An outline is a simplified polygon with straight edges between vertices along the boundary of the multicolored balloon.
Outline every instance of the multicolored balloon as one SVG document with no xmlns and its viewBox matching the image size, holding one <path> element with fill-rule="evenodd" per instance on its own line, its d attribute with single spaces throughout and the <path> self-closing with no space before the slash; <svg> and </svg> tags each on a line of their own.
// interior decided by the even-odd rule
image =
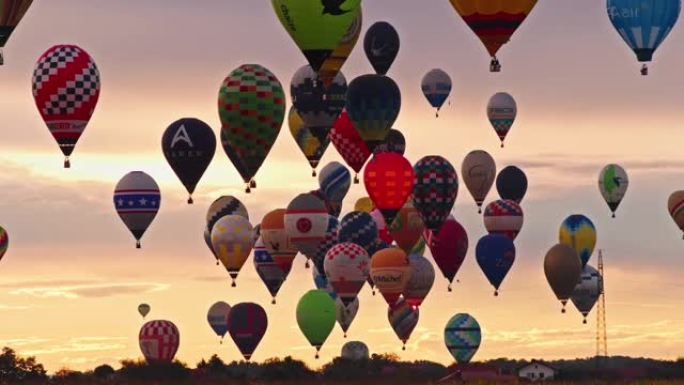
<svg viewBox="0 0 684 385">
<path fill-rule="evenodd" d="M 398 34 L 392 25 L 383 21 L 374 23 L 367 31 L 364 40 L 364 50 L 368 59 L 375 71 L 378 75 L 386 75 L 398 54 L 400 46 L 400 39 Z"/>
<path fill-rule="evenodd" d="M 469 153 L 465 158 L 462 165 L 462 177 L 465 184 L 475 201 L 479 209 L 479 213 L 482 212 L 481 207 L 494 182 L 496 175 L 496 165 L 494 159 L 486 151 L 480 150 L 476 150 Z"/>
<path fill-rule="evenodd" d="M 517 115 L 517 106 L 515 100 L 510 94 L 503 92 L 499 92 L 492 96 L 489 101 L 487 108 L 487 115 L 489 120 L 501 142 L 501 148 L 504 148 L 504 141 L 514 122 Z"/>
<path fill-rule="evenodd" d="M 399 130 L 392 128 L 389 132 L 384 142 L 378 145 L 374 151 L 374 155 L 382 152 L 394 152 L 399 154 L 404 155 L 406 148 L 406 140 L 403 134 Z"/>
<path fill-rule="evenodd" d="M 253 303 L 239 303 L 231 308 L 228 320 L 228 332 L 245 359 L 249 362 L 253 354 L 263 337 L 268 327 L 268 318 L 266 312 L 259 304 Z"/>
<path fill-rule="evenodd" d="M 363 75 L 354 79 L 349 85 L 346 100 L 346 110 L 354 127 L 371 152 L 379 145 L 385 141 L 399 113 L 401 105 L 401 93 L 399 87 L 391 78 L 381 75 Z"/>
<path fill-rule="evenodd" d="M 513 241 L 509 238 L 505 236 L 497 234 L 491 234 L 485 236 L 480 239 L 476 247 L 476 257 L 478 264 L 490 283 L 495 289 L 495 296 L 498 296 L 498 291 L 501 284 L 515 261 L 516 250 Z"/>
<path fill-rule="evenodd" d="M 163 320 L 156 320 L 145 323 L 141 328 L 139 334 L 139 346 L 147 362 L 151 364 L 168 363 L 172 362 L 178 349 L 180 338 L 178 328 L 172 322 Z"/>
<path fill-rule="evenodd" d="M 403 343 L 402 350 L 406 350 L 406 344 L 408 341 L 419 320 L 419 308 L 416 307 L 409 304 L 402 298 L 398 298 L 398 301 L 388 307 L 388 319 L 391 326 L 398 338 Z"/>
<path fill-rule="evenodd" d="M 378 236 L 378 231 L 377 226 L 372 216 L 366 212 L 353 211 L 344 216 L 341 222 L 338 237 L 339 242 L 344 243 L 352 243 L 358 245 L 366 250 L 367 253 L 373 248 Z"/>
<path fill-rule="evenodd" d="M 8 233 L 4 228 L 0 226 L 0 260 L 3 258 L 6 253 L 8 249 L 9 243 L 9 238 Z"/>
<path fill-rule="evenodd" d="M 134 171 L 125 175 L 116 185 L 113 198 L 115 208 L 119 216 L 136 240 L 136 249 L 141 247 L 140 241 L 145 232 L 154 219 L 159 209 L 161 202 L 161 196 L 159 188 L 157 184 L 152 177 L 141 171 Z"/>
<path fill-rule="evenodd" d="M 444 71 L 440 69 L 433 69 L 425 74 L 422 80 L 421 87 L 423 93 L 430 104 L 434 108 L 436 108 L 436 117 L 439 117 L 439 112 L 442 107 L 448 98 L 452 89 L 452 81 L 449 75 Z"/>
<path fill-rule="evenodd" d="M 444 330 L 444 340 L 447 348 L 458 364 L 468 364 L 479 348 L 481 341 L 481 329 L 479 324 L 474 317 L 468 314 L 455 314 L 447 323 Z"/>
<path fill-rule="evenodd" d="M 426 156 L 417 162 L 414 167 L 415 181 L 413 189 L 413 204 L 420 214 L 426 228 L 435 233 L 439 232 L 442 225 L 450 214 L 456 200 L 458 192 L 458 177 L 454 168 L 448 160 L 440 156 Z"/>
<path fill-rule="evenodd" d="M 192 118 L 183 118 L 172 123 L 165 131 L 162 137 L 162 149 L 167 161 L 189 193 L 188 204 L 193 204 L 192 194 L 214 156 L 216 148 L 216 137 L 210 126 L 200 120 Z"/>
<path fill-rule="evenodd" d="M 359 299 L 355 297 L 352 302 L 347 305 L 346 306 L 339 297 L 335 300 L 336 308 L 336 316 L 337 322 L 340 326 L 344 334 L 344 338 L 347 338 L 347 333 L 358 312 L 359 308 Z"/>
<path fill-rule="evenodd" d="M 336 321 L 336 307 L 335 302 L 325 290 L 310 290 L 299 300 L 296 311 L 297 322 L 300 329 L 309 342 L 316 350 L 316 357 L 318 360 L 320 349 L 329 336 L 333 329 Z"/>
<path fill-rule="evenodd" d="M 413 254 L 408 256 L 411 270 L 410 278 L 403 292 L 403 297 L 406 302 L 417 309 L 423 302 L 432 288 L 435 278 L 435 272 L 431 262 L 421 255 Z"/>
<path fill-rule="evenodd" d="M 344 165 L 334 161 L 327 164 L 322 170 L 318 178 L 320 190 L 323 194 L 327 201 L 332 207 L 332 215 L 338 217 L 342 209 L 342 205 L 343 201 L 350 189 L 352 180 L 350 171 Z"/>
<path fill-rule="evenodd" d="M 330 133 L 330 140 L 347 165 L 353 169 L 357 174 L 353 180 L 356 185 L 359 181 L 357 176 L 370 156 L 371 152 L 366 144 L 363 140 L 354 126 L 347 112 L 343 111 L 335 123 Z"/>
<path fill-rule="evenodd" d="M 212 203 L 209 208 L 206 215 L 206 222 L 207 224 L 204 230 L 204 240 L 214 257 L 218 266 L 220 262 L 217 255 L 213 248 L 211 240 L 211 230 L 213 229 L 213 225 L 222 217 L 226 215 L 232 215 L 232 214 L 244 216 L 249 221 L 249 216 L 246 207 L 238 199 L 233 196 L 221 196 Z"/>
<path fill-rule="evenodd" d="M 561 225 L 559 231 L 559 243 L 567 245 L 573 248 L 582 262 L 582 266 L 586 265 L 593 253 L 597 240 L 597 234 L 596 229 L 592 221 L 587 216 L 575 214 L 566 218 Z"/>
<path fill-rule="evenodd" d="M 326 254 L 324 264 L 324 269 L 326 277 L 336 293 L 339 299 L 347 306 L 353 302 L 369 277 L 370 259 L 366 250 L 362 247 L 353 243 L 339 243 L 331 248 Z"/>
<path fill-rule="evenodd" d="M 77 142 L 86 128 L 98 102 L 100 91 L 100 75 L 97 67 L 91 56 L 83 49 L 74 45 L 55 45 L 42 54 L 35 65 L 32 81 L 32 89 L 36 105 L 42 118 L 65 156 L 64 168 L 70 168 L 70 158 Z M 0 12 L 4 12 L 8 1 L 2 1 Z M 28 5 L 23 6 L 17 6 L 16 11 L 25 11 Z M 0 36 L 0 43 L 4 40 L 4 32 Z M 6 24 L 0 19 L 0 25 Z"/>
<path fill-rule="evenodd" d="M 381 212 L 387 224 L 392 224 L 399 211 L 404 205 L 413 191 L 415 177 L 413 168 L 406 158 L 396 153 L 387 152 L 375 155 L 365 168 L 364 173 L 364 183 L 369 196 L 373 202 L 375 207 Z"/>
<path fill-rule="evenodd" d="M 359 7 L 358 15 L 338 44 L 331 56 L 328 57 L 323 63 L 318 73 L 320 79 L 326 87 L 330 85 L 337 74 L 341 69 L 353 50 L 360 36 L 362 28 L 362 9 Z"/>
<path fill-rule="evenodd" d="M 609 164 L 603 168 L 599 176 L 599 189 L 603 197 L 611 210 L 613 218 L 615 218 L 615 212 L 625 196 L 629 183 L 627 174 L 623 168 L 616 164 Z"/>
<path fill-rule="evenodd" d="M 254 230 L 249 221 L 242 216 L 238 215 L 226 215 L 214 224 L 211 235 L 213 249 L 216 253 L 218 258 L 228 272 L 232 280 L 232 287 L 236 287 L 236 279 L 240 271 L 250 254 L 256 239 Z"/>
<path fill-rule="evenodd" d="M 275 260 L 268 251 L 265 246 L 262 237 L 259 237 L 254 246 L 253 261 L 257 274 L 268 290 L 272 297 L 272 304 L 276 304 L 276 296 L 282 285 L 285 281 L 290 270 L 285 271 L 281 267 Z"/>
<path fill-rule="evenodd" d="M 550 249 L 547 253 L 544 260 L 544 269 L 547 280 L 553 291 L 558 299 L 563 305 L 562 312 L 565 313 L 565 307 L 568 300 L 571 296 L 581 276 L 582 270 L 582 263 L 575 250 L 570 246 L 563 244 L 557 244 Z"/>
<path fill-rule="evenodd" d="M 589 265 L 586 265 L 582 271 L 579 283 L 575 287 L 572 293 L 571 298 L 574 305 L 583 316 L 583 323 L 587 324 L 587 316 L 598 300 L 603 290 L 602 286 L 603 282 L 601 275 L 596 269 Z"/>
<path fill-rule="evenodd" d="M 270 212 L 263 217 L 261 224 L 260 233 L 265 249 L 286 276 L 289 274 L 294 260 L 297 254 L 297 250 L 287 233 L 285 227 L 285 221 L 286 209 L 278 209 Z"/>
<path fill-rule="evenodd" d="M 222 301 L 220 301 L 213 304 L 209 309 L 207 315 L 207 320 L 211 328 L 218 337 L 220 337 L 221 343 L 226 333 L 228 333 L 229 321 L 229 317 L 231 309 L 230 305 Z"/>
<path fill-rule="evenodd" d="M 514 201 L 519 204 L 521 203 L 527 191 L 528 185 L 528 181 L 524 172 L 516 166 L 508 166 L 500 171 L 496 179 L 496 185 L 497 191 L 501 199 L 505 199 Z"/>
<path fill-rule="evenodd" d="M 151 306 L 148 304 L 143 303 L 138 306 L 138 312 L 142 317 L 143 319 L 148 315 L 151 310 Z"/>
<path fill-rule="evenodd" d="M 381 293 L 389 305 L 394 305 L 404 291 L 411 277 L 411 266 L 407 254 L 401 249 L 395 247 L 391 247 L 376 252 L 371 259 L 370 275 L 377 288 Z"/>
<path fill-rule="evenodd" d="M 322 140 L 314 135 L 308 124 L 305 123 L 293 105 L 288 112 L 288 124 L 292 135 L 297 145 L 308 161 L 312 169 L 312 175 L 316 176 L 316 169 L 330 142 L 329 135 L 322 139 Z"/>
<path fill-rule="evenodd" d="M 522 228 L 524 221 L 523 209 L 515 202 L 511 200 L 497 200 L 489 204 L 485 209 L 483 217 L 485 227 L 489 234 L 498 234 L 503 235 L 514 241 Z"/>
<path fill-rule="evenodd" d="M 464 260 L 467 254 L 469 243 L 468 236 L 463 226 L 457 221 L 453 217 L 449 217 L 445 222 L 442 227 L 438 236 L 428 230 L 425 231 L 424 238 L 438 267 L 449 283 L 447 291 L 452 292 L 452 283 Z"/>
<path fill-rule="evenodd" d="M 674 221 L 680 229 L 684 232 L 684 190 L 680 190 L 675 192 L 671 194 L 668 200 L 668 210 L 670 214 Z"/>
<path fill-rule="evenodd" d="M 227 155 L 247 185 L 246 192 L 255 187 L 254 177 L 262 165 L 278 136 L 285 117 L 285 95 L 281 84 L 274 74 L 264 67 L 256 64 L 247 64 L 239 67 L 229 74 L 219 89 L 218 105 L 219 115 L 222 123 L 221 136 L 222 145 Z"/>
<path fill-rule="evenodd" d="M 400 248 L 410 255 L 413 248 L 419 241 L 425 229 L 423 221 L 418 211 L 411 202 L 407 202 L 398 214 L 389 230 L 392 238 L 393 238 L 399 248 Z"/>
<path fill-rule="evenodd" d="M 297 250 L 309 259 L 314 258 L 318 249 L 319 244 L 324 240 L 328 226 L 329 216 L 325 203 L 320 199 L 310 193 L 305 193 L 297 196 L 289 205 L 284 216 L 285 231 L 290 240 Z"/>
<path fill-rule="evenodd" d="M 11 36 L 12 33 L 19 23 L 31 5 L 33 0 L 5 0 L 0 7 L 0 31 L 3 31 L 0 35 L 0 65 L 4 65 L 4 56 L 2 50 L 5 46 Z"/>
</svg>

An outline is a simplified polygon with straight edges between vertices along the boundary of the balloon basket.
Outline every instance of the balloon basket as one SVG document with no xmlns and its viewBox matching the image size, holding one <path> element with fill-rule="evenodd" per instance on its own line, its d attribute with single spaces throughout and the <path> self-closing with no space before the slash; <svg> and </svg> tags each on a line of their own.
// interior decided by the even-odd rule
<svg viewBox="0 0 684 385">
<path fill-rule="evenodd" d="M 347 337 L 347 335 L 346 331 L 343 335 L 343 336 L 346 340 Z"/>
<path fill-rule="evenodd" d="M 448 286 L 448 292 L 452 292 L 453 290 L 451 284 Z"/>
<path fill-rule="evenodd" d="M 275 305 L 276 304 L 276 300 L 274 297 L 271 302 L 272 305 Z"/>
<path fill-rule="evenodd" d="M 4 54 L 1 48 L 0 49 L 0 66 L 4 65 Z"/>
<path fill-rule="evenodd" d="M 70 158 L 67 156 L 66 155 L 64 162 L 63 166 L 64 166 L 65 169 L 67 169 L 71 167 Z"/>
<path fill-rule="evenodd" d="M 308 260 L 307 260 L 305 264 L 305 269 L 309 269 L 310 268 L 310 264 Z"/>
<path fill-rule="evenodd" d="M 355 174 L 354 178 L 354 182 L 352 183 L 356 184 L 359 184 L 359 181 L 358 174 Z"/>
<path fill-rule="evenodd" d="M 583 320 L 583 324 L 587 324 L 587 322 L 586 318 L 584 319 Z"/>
<path fill-rule="evenodd" d="M 249 194 L 251 193 L 251 189 L 249 184 L 248 183 L 245 189 L 245 193 Z"/>
<path fill-rule="evenodd" d="M 231 287 L 235 288 L 237 286 L 235 281 L 233 279 L 231 286 Z"/>
<path fill-rule="evenodd" d="M 500 148 L 504 148 L 505 146 L 503 142 L 501 142 Z"/>
<path fill-rule="evenodd" d="M 612 218 L 616 218 L 616 214 L 614 212 L 612 215 Z"/>
<path fill-rule="evenodd" d="M 188 201 L 187 199 L 187 204 L 192 205 L 194 202 L 193 198 L 191 197 L 193 196 L 189 196 Z"/>
<path fill-rule="evenodd" d="M 255 180 L 253 178 L 249 183 L 250 188 L 255 189 L 257 188 L 257 184 Z"/>
<path fill-rule="evenodd" d="M 498 290 L 494 292 L 494 296 L 497 297 L 499 296 L 499 294 Z"/>
<path fill-rule="evenodd" d="M 640 71 L 642 76 L 647 76 L 649 74 L 649 70 L 647 65 L 645 64 L 644 63 Z"/>
<path fill-rule="evenodd" d="M 317 175 L 316 171 L 314 168 L 312 171 L 312 177 L 316 177 Z"/>
<path fill-rule="evenodd" d="M 136 249 L 141 249 L 141 244 L 139 240 L 137 241 L 136 242 Z"/>
</svg>

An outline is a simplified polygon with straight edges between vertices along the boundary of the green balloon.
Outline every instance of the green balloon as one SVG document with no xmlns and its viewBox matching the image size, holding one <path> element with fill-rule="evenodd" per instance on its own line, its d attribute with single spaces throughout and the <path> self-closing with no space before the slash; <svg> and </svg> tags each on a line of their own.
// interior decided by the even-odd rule
<svg viewBox="0 0 684 385">
<path fill-rule="evenodd" d="M 300 300 L 297 306 L 296 313 L 298 325 L 300 329 L 312 346 L 314 346 L 318 352 L 332 331 L 336 322 L 336 307 L 335 302 L 327 291 L 323 290 L 309 290 Z"/>
<path fill-rule="evenodd" d="M 273 7 L 280 21 L 297 45 L 302 51 L 313 69 L 318 72 L 325 60 L 330 57 L 356 19 L 361 9 L 361 0 L 272 0 Z"/>
</svg>

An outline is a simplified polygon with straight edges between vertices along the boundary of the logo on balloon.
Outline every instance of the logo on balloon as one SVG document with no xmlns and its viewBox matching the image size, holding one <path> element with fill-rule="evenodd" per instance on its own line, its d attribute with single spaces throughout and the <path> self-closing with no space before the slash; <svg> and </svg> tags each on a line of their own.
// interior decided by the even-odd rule
<svg viewBox="0 0 684 385">
<path fill-rule="evenodd" d="M 296 225 L 298 231 L 302 233 L 306 233 L 310 232 L 313 226 L 312 225 L 312 221 L 307 218 L 301 218 L 297 220 Z"/>
</svg>

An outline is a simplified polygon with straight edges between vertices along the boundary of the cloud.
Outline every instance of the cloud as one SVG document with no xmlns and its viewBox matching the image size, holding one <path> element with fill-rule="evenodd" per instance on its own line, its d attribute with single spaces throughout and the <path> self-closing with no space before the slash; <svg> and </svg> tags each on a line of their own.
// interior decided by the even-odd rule
<svg viewBox="0 0 684 385">
<path fill-rule="evenodd" d="M 17 305 L 12 305 L 0 304 L 0 311 L 11 310 L 25 310 L 30 308 L 29 306 Z"/>
<path fill-rule="evenodd" d="M 101 336 L 97 337 L 84 337 L 72 338 L 60 344 L 46 345 L 36 349 L 32 349 L 21 352 L 27 355 L 44 355 L 51 354 L 72 353 L 93 352 L 119 350 L 126 349 L 127 345 L 122 342 L 128 339 L 124 337 L 112 337 Z"/>
<path fill-rule="evenodd" d="M 42 298 L 51 298 L 58 297 L 70 299 L 83 298 L 98 298 L 131 294 L 149 293 L 167 290 L 170 286 L 169 284 L 155 283 L 121 283 L 119 284 L 91 284 L 69 285 L 43 286 L 18 288 L 10 291 L 10 294 L 17 295 L 27 295 Z"/>
</svg>

